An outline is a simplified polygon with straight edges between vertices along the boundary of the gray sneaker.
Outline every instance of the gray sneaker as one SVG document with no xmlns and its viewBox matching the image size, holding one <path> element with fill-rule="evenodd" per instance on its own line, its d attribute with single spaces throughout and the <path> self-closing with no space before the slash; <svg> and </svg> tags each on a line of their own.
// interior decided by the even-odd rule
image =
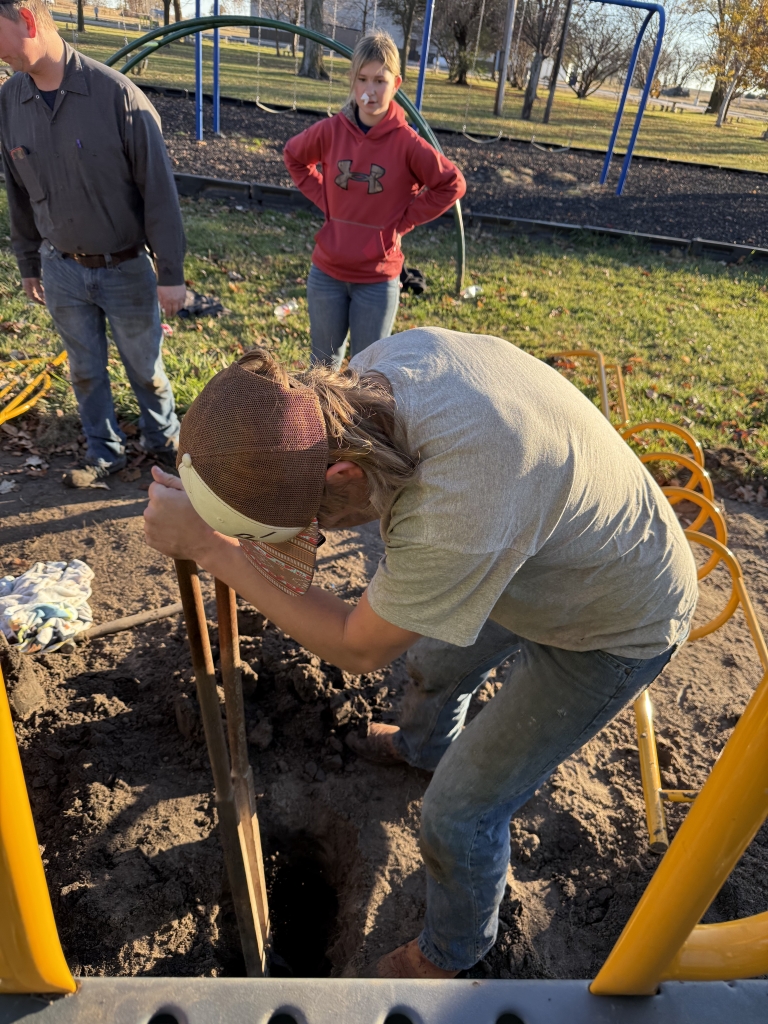
<svg viewBox="0 0 768 1024">
<path fill-rule="evenodd" d="M 99 465 L 88 463 L 63 473 L 62 482 L 65 486 L 72 488 L 85 488 L 92 487 L 105 478 L 125 468 L 127 459 L 123 458 L 114 463 L 105 465 Z"/>
</svg>

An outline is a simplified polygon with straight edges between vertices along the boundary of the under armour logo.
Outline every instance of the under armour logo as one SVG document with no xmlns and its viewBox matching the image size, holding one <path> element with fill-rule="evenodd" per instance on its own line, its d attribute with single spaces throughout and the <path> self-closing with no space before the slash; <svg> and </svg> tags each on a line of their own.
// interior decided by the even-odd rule
<svg viewBox="0 0 768 1024">
<path fill-rule="evenodd" d="M 385 173 L 385 168 L 375 164 L 371 164 L 370 173 L 352 172 L 352 160 L 340 160 L 337 165 L 340 173 L 335 179 L 335 183 L 343 189 L 348 190 L 348 181 L 368 182 L 368 194 L 380 193 L 384 189 L 379 180 Z"/>
</svg>

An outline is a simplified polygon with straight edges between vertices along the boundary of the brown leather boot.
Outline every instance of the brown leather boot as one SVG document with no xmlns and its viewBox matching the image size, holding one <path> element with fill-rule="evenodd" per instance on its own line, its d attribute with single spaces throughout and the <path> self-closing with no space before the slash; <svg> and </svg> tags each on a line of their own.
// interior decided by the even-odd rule
<svg viewBox="0 0 768 1024">
<path fill-rule="evenodd" d="M 444 970 L 438 967 L 423 955 L 418 946 L 418 940 L 414 939 L 410 942 L 397 948 L 391 952 L 383 956 L 366 971 L 366 976 L 393 979 L 401 978 L 406 979 L 453 979 L 461 972 Z"/>
<path fill-rule="evenodd" d="M 348 747 L 361 758 L 377 764 L 392 765 L 405 763 L 405 760 L 396 748 L 392 741 L 393 737 L 399 730 L 397 726 L 380 723 L 370 723 L 367 736 L 362 738 L 355 733 L 347 734 L 346 741 Z"/>
</svg>

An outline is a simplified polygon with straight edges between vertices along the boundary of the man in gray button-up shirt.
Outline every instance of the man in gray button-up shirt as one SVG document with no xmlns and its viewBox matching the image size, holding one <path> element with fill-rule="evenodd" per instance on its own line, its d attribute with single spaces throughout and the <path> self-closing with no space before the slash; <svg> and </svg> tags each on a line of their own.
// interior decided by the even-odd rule
<svg viewBox="0 0 768 1024">
<path fill-rule="evenodd" d="M 161 358 L 162 333 L 157 300 L 169 317 L 178 311 L 185 299 L 183 267 L 185 241 L 178 199 L 158 115 L 143 93 L 117 72 L 73 50 L 60 37 L 43 0 L 0 0 L 0 57 L 17 72 L 0 90 L 0 145 L 10 209 L 11 237 L 26 294 L 34 301 L 46 304 L 67 349 L 73 385 L 88 446 L 86 466 L 65 475 L 64 482 L 72 486 L 85 486 L 125 465 L 124 438 L 115 415 L 107 370 L 107 321 L 138 401 L 143 447 L 159 462 L 174 464 L 178 426 L 173 397 Z M 146 249 L 154 254 L 157 276 Z"/>
</svg>

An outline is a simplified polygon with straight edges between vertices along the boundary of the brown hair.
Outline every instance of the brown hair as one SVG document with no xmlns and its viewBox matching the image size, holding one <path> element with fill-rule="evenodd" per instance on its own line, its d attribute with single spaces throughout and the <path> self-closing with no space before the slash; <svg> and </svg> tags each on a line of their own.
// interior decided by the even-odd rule
<svg viewBox="0 0 768 1024">
<path fill-rule="evenodd" d="M 324 364 L 318 364 L 298 373 L 292 373 L 265 350 L 257 347 L 240 358 L 237 363 L 246 369 L 288 387 L 307 387 L 315 393 L 323 415 L 332 461 L 346 460 L 358 465 L 367 478 L 371 505 L 380 516 L 390 507 L 397 493 L 409 481 L 416 469 L 417 461 L 394 441 L 396 422 L 395 402 L 383 379 L 361 377 L 353 370 L 337 371 Z M 328 494 L 324 494 L 320 512 L 326 504 Z"/>
<path fill-rule="evenodd" d="M 31 11 L 38 27 L 48 30 L 58 31 L 50 10 L 44 0 L 13 0 L 13 2 L 0 3 L 0 17 L 13 22 L 18 22 L 21 17 L 20 12 L 22 8 Z"/>
<path fill-rule="evenodd" d="M 387 33 L 381 30 L 377 30 L 360 38 L 355 47 L 351 60 L 349 74 L 350 86 L 354 83 L 361 68 L 368 63 L 374 62 L 382 64 L 396 77 L 401 73 L 399 52 L 393 38 Z"/>
</svg>

